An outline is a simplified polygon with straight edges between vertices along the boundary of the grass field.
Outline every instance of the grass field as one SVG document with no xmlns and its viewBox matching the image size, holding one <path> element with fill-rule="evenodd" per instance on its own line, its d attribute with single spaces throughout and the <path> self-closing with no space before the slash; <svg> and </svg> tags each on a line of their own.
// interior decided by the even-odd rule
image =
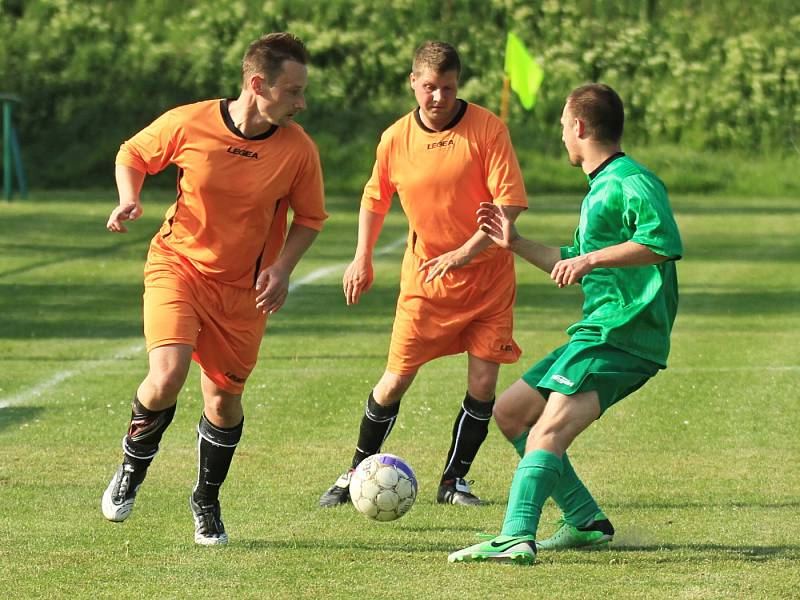
<svg viewBox="0 0 800 600">
<path fill-rule="evenodd" d="M 195 425 L 202 408 L 195 366 L 130 520 L 112 525 L 101 517 L 98 499 L 121 458 L 120 439 L 128 423 L 130 396 L 147 369 L 140 329 L 141 271 L 148 239 L 156 229 L 171 194 L 150 192 L 144 217 L 127 236 L 112 236 L 103 227 L 115 196 L 110 192 L 47 194 L 0 207 L 0 594 L 7 598 L 789 598 L 800 597 L 800 412 L 797 408 L 800 370 L 800 210 L 797 200 L 680 196 L 672 198 L 684 239 L 685 259 L 680 263 L 681 301 L 669 369 L 609 412 L 573 445 L 571 459 L 615 524 L 619 535 L 610 550 L 591 552 L 541 553 L 535 567 L 447 564 L 446 553 L 475 542 L 475 533 L 498 531 L 517 456 L 494 426 L 471 472 L 476 491 L 491 503 L 483 508 L 437 507 L 433 499 L 448 445 L 452 421 L 465 388 L 465 356 L 443 358 L 424 367 L 406 399 L 396 428 L 384 449 L 407 458 L 421 482 L 417 504 L 405 518 L 390 524 L 370 523 L 349 507 L 325 511 L 316 508 L 317 497 L 349 462 L 364 401 L 385 363 L 402 249 L 390 245 L 404 236 L 403 216 L 393 211 L 378 245 L 391 247 L 376 260 L 377 284 L 358 307 L 344 307 L 339 277 L 354 248 L 358 198 L 330 198 L 330 223 L 295 274 L 295 287 L 285 307 L 272 318 L 246 397 L 246 428 L 221 499 L 231 543 L 225 548 L 196 548 L 187 500 L 195 475 Z M 556 290 L 542 273 L 520 263 L 516 338 L 525 351 L 522 362 L 501 370 L 501 388 L 515 380 L 524 368 L 565 339 L 563 329 L 580 315 L 580 289 Z M 577 218 L 578 196 L 533 198 L 534 206 L 519 222 L 525 232 L 553 245 L 570 240 Z M 540 532 L 548 535 L 558 514 L 548 505 Z"/>
</svg>

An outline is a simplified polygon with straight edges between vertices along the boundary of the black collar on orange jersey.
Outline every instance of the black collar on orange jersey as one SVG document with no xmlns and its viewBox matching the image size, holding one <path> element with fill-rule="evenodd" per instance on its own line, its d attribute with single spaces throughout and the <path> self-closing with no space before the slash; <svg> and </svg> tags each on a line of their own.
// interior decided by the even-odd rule
<svg viewBox="0 0 800 600">
<path fill-rule="evenodd" d="M 441 131 L 445 131 L 451 129 L 457 125 L 463 117 L 466 112 L 468 105 L 466 101 L 459 99 L 456 100 L 461 104 L 459 110 L 453 118 Z M 433 130 L 426 126 L 421 119 L 420 114 L 420 109 L 418 106 L 414 111 L 414 117 L 420 128 L 429 133 L 440 133 L 440 131 Z"/>
<path fill-rule="evenodd" d="M 258 135 L 251 137 L 245 136 L 235 125 L 231 117 L 228 108 L 228 103 L 235 99 L 222 99 L 220 102 L 220 110 L 222 118 L 227 128 L 238 137 L 247 140 L 262 140 L 266 139 L 276 132 L 279 126 L 273 124 L 267 131 Z"/>
</svg>

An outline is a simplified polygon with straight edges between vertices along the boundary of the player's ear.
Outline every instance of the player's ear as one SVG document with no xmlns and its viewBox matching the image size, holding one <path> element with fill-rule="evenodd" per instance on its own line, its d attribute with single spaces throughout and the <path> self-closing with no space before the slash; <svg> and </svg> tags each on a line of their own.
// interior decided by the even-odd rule
<svg viewBox="0 0 800 600">
<path fill-rule="evenodd" d="M 409 74 L 409 80 L 412 91 L 413 90 L 415 89 L 416 77 L 413 71 Z"/>
<path fill-rule="evenodd" d="M 573 130 L 577 137 L 581 138 L 585 137 L 586 129 L 585 124 L 583 120 L 576 117 L 573 121 Z"/>
<path fill-rule="evenodd" d="M 266 82 L 264 77 L 258 74 L 255 74 L 250 77 L 249 82 L 252 92 L 258 95 L 263 95 L 264 90 L 266 86 Z"/>
</svg>

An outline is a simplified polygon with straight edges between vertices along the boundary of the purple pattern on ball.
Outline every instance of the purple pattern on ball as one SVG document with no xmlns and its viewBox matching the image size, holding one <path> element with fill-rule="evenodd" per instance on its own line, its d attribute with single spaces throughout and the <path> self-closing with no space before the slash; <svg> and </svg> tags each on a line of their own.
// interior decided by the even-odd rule
<svg viewBox="0 0 800 600">
<path fill-rule="evenodd" d="M 402 459 L 394 455 L 386 453 L 376 455 L 376 459 L 385 465 L 393 465 L 407 475 L 410 479 L 416 493 L 418 486 L 416 478 L 410 466 Z"/>
</svg>

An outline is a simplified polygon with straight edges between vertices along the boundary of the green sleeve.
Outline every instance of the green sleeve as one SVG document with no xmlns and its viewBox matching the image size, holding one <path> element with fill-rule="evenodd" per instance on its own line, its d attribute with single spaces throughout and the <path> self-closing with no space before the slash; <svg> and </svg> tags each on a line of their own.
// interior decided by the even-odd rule
<svg viewBox="0 0 800 600">
<path fill-rule="evenodd" d="M 623 187 L 624 203 L 624 213 L 623 217 L 625 224 L 635 230 L 631 241 L 647 246 L 654 252 L 675 260 L 679 260 L 684 252 L 678 228 L 674 218 L 664 186 L 658 179 L 643 174 L 625 178 Z"/>
<path fill-rule="evenodd" d="M 560 247 L 561 257 L 562 260 L 576 257 L 580 255 L 579 233 L 579 229 L 576 229 L 572 246 L 564 246 Z"/>
</svg>

